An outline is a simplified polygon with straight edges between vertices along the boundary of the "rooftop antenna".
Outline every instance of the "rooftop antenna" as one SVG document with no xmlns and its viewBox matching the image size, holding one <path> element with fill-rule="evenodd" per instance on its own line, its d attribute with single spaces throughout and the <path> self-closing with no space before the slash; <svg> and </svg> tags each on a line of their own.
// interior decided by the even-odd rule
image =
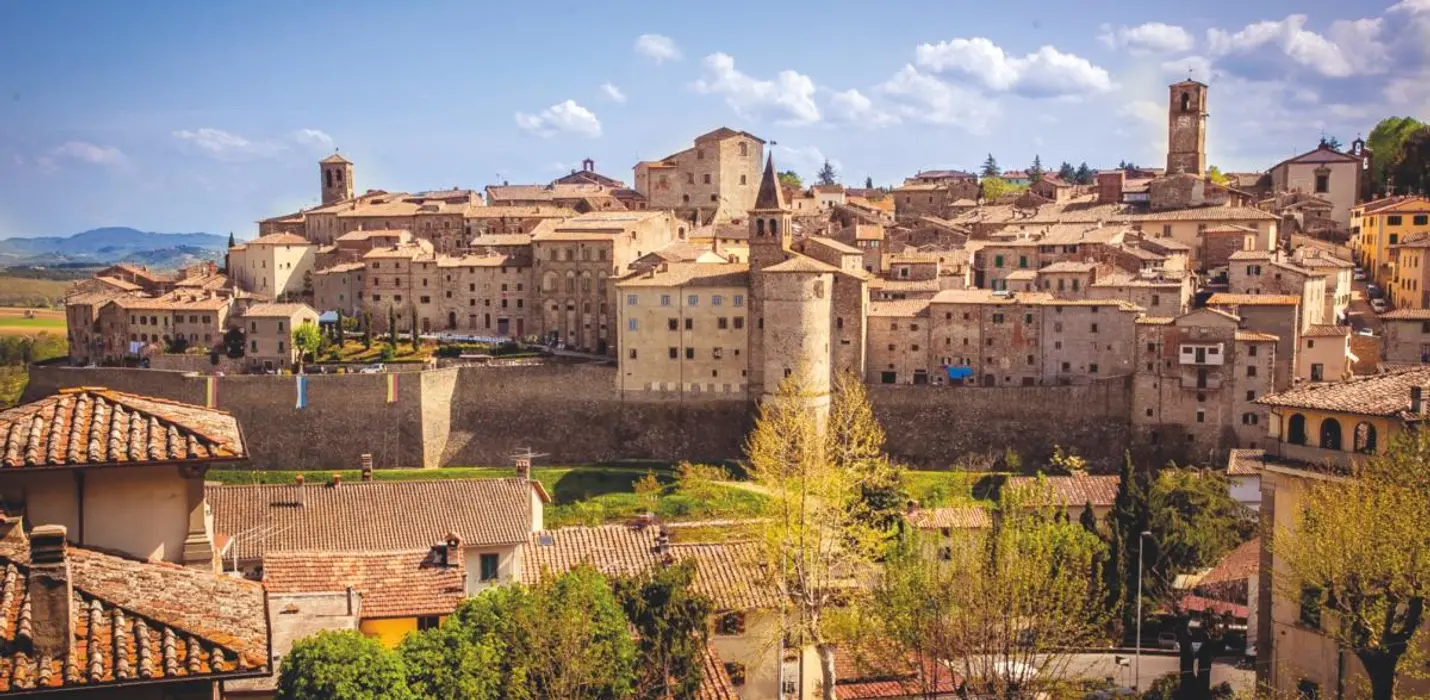
<svg viewBox="0 0 1430 700">
<path fill-rule="evenodd" d="M 530 479 L 532 464 L 535 459 L 551 456 L 547 453 L 536 453 L 529 447 L 519 448 L 509 456 L 513 460 L 517 478 Z"/>
</svg>

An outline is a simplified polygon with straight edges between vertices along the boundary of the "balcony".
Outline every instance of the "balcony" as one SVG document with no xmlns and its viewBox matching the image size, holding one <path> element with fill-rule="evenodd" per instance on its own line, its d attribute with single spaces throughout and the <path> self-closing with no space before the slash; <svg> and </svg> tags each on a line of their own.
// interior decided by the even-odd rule
<svg viewBox="0 0 1430 700">
<path fill-rule="evenodd" d="M 1225 360 L 1224 346 L 1221 342 L 1214 344 L 1181 344 L 1179 350 L 1179 364 L 1184 365 L 1219 366 L 1223 365 Z"/>
<path fill-rule="evenodd" d="M 1183 367 L 1180 373 L 1181 387 L 1185 390 L 1217 390 L 1221 389 L 1225 380 L 1225 375 L 1219 371 L 1213 371 L 1205 368 L 1189 367 Z"/>
</svg>

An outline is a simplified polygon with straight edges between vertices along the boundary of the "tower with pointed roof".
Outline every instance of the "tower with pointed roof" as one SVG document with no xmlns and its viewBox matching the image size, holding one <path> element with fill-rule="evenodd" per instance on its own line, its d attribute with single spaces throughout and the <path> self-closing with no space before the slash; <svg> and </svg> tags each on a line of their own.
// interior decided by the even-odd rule
<svg viewBox="0 0 1430 700">
<path fill-rule="evenodd" d="M 1201 176 L 1207 172 L 1206 143 L 1207 96 L 1208 85 L 1189 79 L 1169 85 L 1169 132 L 1166 174 L 1186 173 Z"/>
<path fill-rule="evenodd" d="M 324 206 L 354 198 L 353 173 L 353 163 L 336 151 L 320 161 L 320 173 L 321 201 Z"/>
<path fill-rule="evenodd" d="M 748 383 L 751 396 L 760 396 L 763 390 L 764 329 L 766 325 L 764 298 L 764 269 L 781 263 L 791 256 L 792 226 L 792 213 L 787 209 L 771 155 L 767 159 L 757 194 L 754 207 L 748 213 L 750 293 L 749 306 L 751 331 L 748 335 Z"/>
</svg>

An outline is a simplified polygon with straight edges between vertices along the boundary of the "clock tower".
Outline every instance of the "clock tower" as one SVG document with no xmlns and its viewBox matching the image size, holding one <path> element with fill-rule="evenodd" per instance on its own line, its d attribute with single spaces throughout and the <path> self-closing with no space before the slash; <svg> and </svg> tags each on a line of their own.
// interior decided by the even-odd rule
<svg viewBox="0 0 1430 700">
<path fill-rule="evenodd" d="M 1166 174 L 1185 173 L 1204 176 L 1207 170 L 1206 147 L 1207 85 L 1190 79 L 1170 85 L 1169 90 L 1169 132 Z"/>
</svg>

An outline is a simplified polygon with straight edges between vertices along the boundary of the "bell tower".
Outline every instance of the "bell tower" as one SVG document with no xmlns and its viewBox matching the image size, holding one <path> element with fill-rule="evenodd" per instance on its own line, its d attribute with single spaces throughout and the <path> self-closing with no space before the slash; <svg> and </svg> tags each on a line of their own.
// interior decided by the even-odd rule
<svg viewBox="0 0 1430 700">
<path fill-rule="evenodd" d="M 1207 95 L 1208 85 L 1189 79 L 1170 85 L 1169 90 L 1169 129 L 1166 174 L 1187 173 L 1204 177 L 1207 170 L 1206 143 Z"/>
<path fill-rule="evenodd" d="M 353 163 L 336 152 L 320 161 L 320 181 L 321 201 L 323 206 L 353 198 L 354 194 L 353 175 Z"/>
<path fill-rule="evenodd" d="M 748 261 L 750 292 L 748 307 L 750 329 L 747 334 L 747 385 L 752 397 L 760 396 L 764 388 L 765 335 L 767 286 L 769 276 L 764 270 L 782 263 L 794 255 L 791 250 L 792 234 L 792 212 L 787 209 L 771 156 L 768 156 L 754 206 L 748 213 L 749 241 L 749 254 Z"/>
</svg>

